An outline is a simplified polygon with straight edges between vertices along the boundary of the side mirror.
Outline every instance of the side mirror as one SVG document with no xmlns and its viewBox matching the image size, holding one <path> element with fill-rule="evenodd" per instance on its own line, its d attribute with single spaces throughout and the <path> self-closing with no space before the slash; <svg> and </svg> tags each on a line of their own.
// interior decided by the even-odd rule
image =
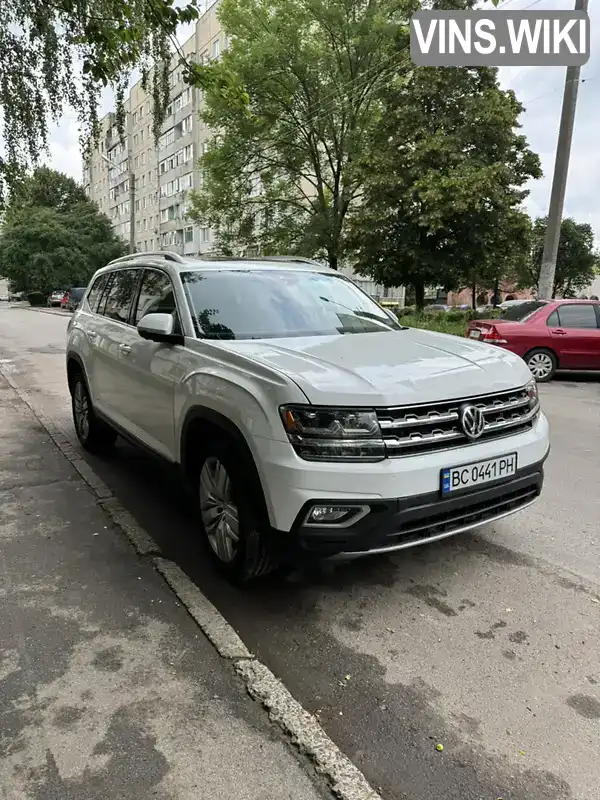
<svg viewBox="0 0 600 800">
<path fill-rule="evenodd" d="M 152 341 L 173 344 L 184 344 L 184 337 L 180 334 L 174 333 L 174 320 L 172 314 L 158 313 L 151 313 L 144 316 L 137 325 L 137 329 L 140 336 L 145 339 Z"/>
</svg>

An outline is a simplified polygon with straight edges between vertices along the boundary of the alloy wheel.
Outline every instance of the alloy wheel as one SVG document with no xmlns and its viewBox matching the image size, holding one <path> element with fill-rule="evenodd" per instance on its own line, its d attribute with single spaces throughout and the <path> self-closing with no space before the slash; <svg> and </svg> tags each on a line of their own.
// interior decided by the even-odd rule
<svg viewBox="0 0 600 800">
<path fill-rule="evenodd" d="M 203 464 L 200 475 L 200 511 L 203 524 L 210 546 L 218 558 L 224 563 L 230 563 L 234 560 L 238 550 L 239 542 L 239 514 L 237 506 L 233 500 L 231 480 L 223 464 L 216 457 L 210 456 Z"/>
<path fill-rule="evenodd" d="M 89 436 L 90 426 L 89 403 L 86 389 L 81 380 L 78 380 L 75 386 L 73 400 L 73 405 L 74 419 L 77 431 L 81 439 L 85 440 Z"/>
</svg>

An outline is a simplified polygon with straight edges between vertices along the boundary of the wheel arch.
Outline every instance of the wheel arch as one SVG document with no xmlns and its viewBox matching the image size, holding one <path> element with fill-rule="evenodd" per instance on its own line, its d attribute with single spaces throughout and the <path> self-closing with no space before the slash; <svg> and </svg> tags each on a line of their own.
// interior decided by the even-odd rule
<svg viewBox="0 0 600 800">
<path fill-rule="evenodd" d="M 192 478 L 197 457 L 203 451 L 193 448 L 195 437 L 203 437 L 219 439 L 226 438 L 234 444 L 242 459 L 244 468 L 248 471 L 248 477 L 251 484 L 251 499 L 260 513 L 264 515 L 265 520 L 269 521 L 269 514 L 265 494 L 259 472 L 251 449 L 243 433 L 237 425 L 228 418 L 213 409 L 203 406 L 194 406 L 188 410 L 181 430 L 180 445 L 180 463 L 183 473 L 188 480 Z"/>
<path fill-rule="evenodd" d="M 69 352 L 66 359 L 67 379 L 69 391 L 72 392 L 72 384 L 74 376 L 76 372 L 81 372 L 83 375 L 87 385 L 89 386 L 87 375 L 83 362 L 79 355 L 73 352 Z"/>
<path fill-rule="evenodd" d="M 547 352 L 553 356 L 555 360 L 558 368 L 560 364 L 560 360 L 558 354 L 552 347 L 544 345 L 531 347 L 524 353 L 523 359 L 526 360 L 530 354 L 536 351 L 543 351 Z"/>
</svg>

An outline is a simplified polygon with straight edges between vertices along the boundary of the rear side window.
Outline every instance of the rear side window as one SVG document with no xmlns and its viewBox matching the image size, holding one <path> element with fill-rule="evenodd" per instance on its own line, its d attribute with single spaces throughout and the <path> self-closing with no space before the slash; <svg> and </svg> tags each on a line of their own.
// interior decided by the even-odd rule
<svg viewBox="0 0 600 800">
<path fill-rule="evenodd" d="M 96 279 L 93 284 L 88 295 L 87 300 L 89 306 L 92 311 L 96 312 L 100 298 L 108 282 L 109 274 L 103 274 Z"/>
<path fill-rule="evenodd" d="M 125 323 L 128 323 L 132 301 L 134 296 L 139 273 L 138 270 L 124 269 L 112 272 L 112 280 L 104 296 L 104 298 L 98 312 L 111 319 Z"/>
<path fill-rule="evenodd" d="M 581 304 L 565 304 L 560 306 L 557 310 L 559 326 L 564 328 L 587 329 L 596 329 L 598 325 L 595 309 L 593 305 Z"/>
<path fill-rule="evenodd" d="M 532 301 L 518 304 L 509 308 L 502 314 L 501 319 L 506 321 L 521 322 L 546 305 L 546 301 Z"/>
</svg>

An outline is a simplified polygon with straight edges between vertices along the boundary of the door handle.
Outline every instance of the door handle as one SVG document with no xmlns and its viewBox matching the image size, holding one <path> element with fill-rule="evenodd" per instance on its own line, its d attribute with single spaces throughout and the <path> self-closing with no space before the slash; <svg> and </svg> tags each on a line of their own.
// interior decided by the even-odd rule
<svg viewBox="0 0 600 800">
<path fill-rule="evenodd" d="M 91 340 L 96 339 L 97 335 L 97 333 L 96 332 L 92 330 L 88 330 L 88 335 Z"/>
<path fill-rule="evenodd" d="M 566 331 L 559 329 L 555 330 L 552 332 L 556 335 L 566 335 Z"/>
<path fill-rule="evenodd" d="M 124 354 L 129 354 L 131 351 L 131 347 L 128 345 L 124 344 L 120 344 L 119 346 L 119 350 Z"/>
</svg>

